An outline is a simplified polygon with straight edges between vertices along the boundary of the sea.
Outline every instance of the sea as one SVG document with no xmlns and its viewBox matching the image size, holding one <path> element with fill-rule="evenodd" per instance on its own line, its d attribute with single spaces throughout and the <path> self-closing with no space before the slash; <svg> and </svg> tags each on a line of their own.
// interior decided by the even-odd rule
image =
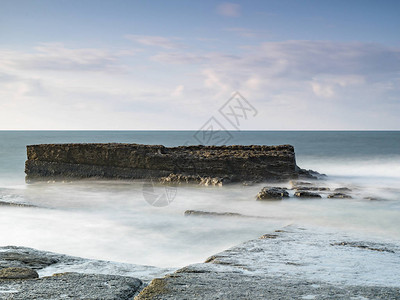
<svg viewBox="0 0 400 300">
<path fill-rule="evenodd" d="M 314 170 L 327 175 L 318 185 L 331 188 L 347 187 L 352 190 L 352 199 L 328 199 L 326 193 L 319 199 L 304 199 L 292 197 L 279 201 L 257 201 L 255 197 L 263 186 L 273 186 L 277 183 L 259 183 L 251 185 L 233 184 L 220 187 L 191 185 L 178 185 L 170 196 L 170 200 L 166 206 L 154 206 L 145 198 L 147 182 L 139 180 L 79 180 L 26 182 L 24 170 L 27 145 L 46 143 L 133 143 L 171 146 L 199 144 L 197 131 L 0 131 L 0 202 L 33 205 L 29 207 L 0 205 L 0 246 L 12 245 L 29 247 L 87 258 L 168 268 L 178 268 L 189 264 L 202 262 L 209 256 L 246 241 L 288 226 L 303 226 L 309 228 L 321 228 L 340 233 L 350 234 L 360 240 L 365 238 L 394 243 L 400 243 L 400 131 L 231 131 L 228 144 L 253 145 L 271 145 L 290 144 L 295 147 L 297 164 L 302 168 Z M 183 215 L 186 210 L 238 213 L 262 218 L 199 217 Z M 154 183 L 152 188 L 156 194 L 165 191 L 165 186 Z M 289 182 L 279 184 L 290 188 Z"/>
</svg>

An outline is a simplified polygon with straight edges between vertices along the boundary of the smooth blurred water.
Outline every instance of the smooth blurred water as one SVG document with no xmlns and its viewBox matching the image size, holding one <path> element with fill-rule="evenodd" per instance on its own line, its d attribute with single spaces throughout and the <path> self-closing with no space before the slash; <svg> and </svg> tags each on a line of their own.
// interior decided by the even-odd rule
<svg viewBox="0 0 400 300">
<path fill-rule="evenodd" d="M 337 132 L 299 131 L 267 132 L 263 131 L 233 132 L 232 144 L 291 144 L 295 146 L 297 162 L 300 167 L 313 169 L 328 175 L 328 179 L 320 184 L 333 188 L 345 186 L 352 188 L 354 199 L 335 199 L 301 200 L 295 198 L 274 202 L 255 201 L 255 196 L 263 185 L 245 186 L 203 187 L 190 185 L 178 187 L 176 198 L 168 207 L 158 208 L 148 205 L 143 196 L 143 181 L 100 181 L 46 182 L 26 184 L 24 180 L 24 163 L 26 159 L 26 145 L 44 143 L 66 143 L 115 142 L 149 144 L 160 144 L 171 146 L 196 143 L 191 131 L 5 131 L 0 131 L 0 201 L 34 204 L 40 208 L 29 208 L 0 206 L 0 245 L 20 245 L 85 257 L 159 266 L 176 267 L 205 260 L 208 256 L 244 241 L 292 223 L 334 228 L 338 230 L 396 241 L 400 241 L 400 132 Z M 184 217 L 183 212 L 188 209 L 237 212 L 248 215 L 267 217 L 265 219 L 211 218 Z M 378 197 L 381 201 L 365 200 L 367 196 Z M 156 190 L 163 190 L 164 186 L 155 186 Z"/>
</svg>

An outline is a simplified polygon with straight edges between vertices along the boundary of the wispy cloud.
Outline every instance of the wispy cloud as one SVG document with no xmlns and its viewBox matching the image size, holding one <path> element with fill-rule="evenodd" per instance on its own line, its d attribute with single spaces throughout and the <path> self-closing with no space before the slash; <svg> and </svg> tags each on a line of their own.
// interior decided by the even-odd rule
<svg viewBox="0 0 400 300">
<path fill-rule="evenodd" d="M 120 57 L 134 55 L 133 51 L 126 50 L 118 51 L 112 51 L 104 49 L 90 48 L 70 48 L 60 43 L 45 43 L 34 48 L 34 52 L 32 53 L 8 50 L 0 50 L 0 65 L 4 68 L 20 69 L 53 70 L 76 71 L 123 71 L 124 67 L 120 61 Z"/>
<path fill-rule="evenodd" d="M 223 16 L 230 17 L 236 17 L 240 16 L 241 12 L 241 8 L 239 4 L 227 2 L 223 3 L 221 3 L 221 4 L 217 6 L 217 13 Z"/>
<path fill-rule="evenodd" d="M 250 29 L 249 28 L 237 27 L 232 27 L 230 28 L 225 28 L 224 31 L 229 32 L 235 33 L 237 35 L 241 37 L 250 38 L 260 37 L 262 36 L 266 36 L 269 34 L 265 31 L 262 31 Z"/>
<path fill-rule="evenodd" d="M 235 90 L 239 90 L 258 108 L 261 117 L 254 120 L 249 128 L 271 129 L 310 128 L 398 128 L 400 81 L 400 49 L 371 43 L 341 43 L 329 41 L 295 41 L 269 42 L 238 49 L 232 54 L 227 51 L 209 52 L 204 50 L 187 48 L 175 49 L 162 47 L 155 56 L 153 51 L 146 57 L 154 62 L 162 63 L 149 69 L 144 51 L 138 61 L 124 60 L 124 56 L 135 54 L 125 49 L 116 50 L 89 48 L 73 48 L 60 44 L 44 44 L 24 52 L 0 49 L 0 128 L 11 128 L 12 124 L 27 128 L 32 124 L 32 128 L 124 128 L 162 128 L 163 124 L 168 124 L 169 128 L 181 128 L 183 118 L 188 122 L 188 127 L 195 129 L 213 107 L 217 108 Z M 73 113 L 77 121 L 71 124 L 70 117 Z M 173 74 L 169 64 L 176 64 Z M 67 112 L 61 117 L 59 111 Z M 139 67 L 145 74 L 138 72 Z"/>
<path fill-rule="evenodd" d="M 126 35 L 125 37 L 130 40 L 138 43 L 142 45 L 149 46 L 158 47 L 166 49 L 175 49 L 182 48 L 185 46 L 184 45 L 178 42 L 180 38 L 172 37 L 155 36 L 143 35 Z"/>
<path fill-rule="evenodd" d="M 174 64 L 198 65 L 203 79 L 203 86 L 205 93 L 213 94 L 215 99 L 219 99 L 231 91 L 239 90 L 258 103 L 262 107 L 268 103 L 269 107 L 264 107 L 267 112 L 272 110 L 280 111 L 292 116 L 293 121 L 287 121 L 287 128 L 295 128 L 299 113 L 309 114 L 311 110 L 316 114 L 303 124 L 301 128 L 315 128 L 312 123 L 321 120 L 319 114 L 331 115 L 333 119 L 325 118 L 320 128 L 328 128 L 337 123 L 333 116 L 339 114 L 348 116 L 351 110 L 356 117 L 345 121 L 336 128 L 354 128 L 354 124 L 361 124 L 365 128 L 380 128 L 380 124 L 366 122 L 359 113 L 361 107 L 365 114 L 364 118 L 372 117 L 379 112 L 384 113 L 383 107 L 390 107 L 392 111 L 400 111 L 400 102 L 394 100 L 400 91 L 398 83 L 400 68 L 400 49 L 371 43 L 341 43 L 329 41 L 294 41 L 268 42 L 252 47 L 243 48 L 242 53 L 234 54 L 222 53 L 163 52 L 151 58 L 156 61 Z M 271 121 L 276 119 L 277 128 L 283 128 L 274 114 L 268 116 Z M 394 124 L 394 117 L 387 118 Z"/>
</svg>

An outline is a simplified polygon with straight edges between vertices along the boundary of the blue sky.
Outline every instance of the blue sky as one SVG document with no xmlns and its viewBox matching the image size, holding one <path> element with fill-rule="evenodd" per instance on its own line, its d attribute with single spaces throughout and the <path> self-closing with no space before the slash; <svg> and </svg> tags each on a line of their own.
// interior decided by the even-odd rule
<svg viewBox="0 0 400 300">
<path fill-rule="evenodd" d="M 227 129 L 233 126 L 218 112 L 235 91 L 239 91 L 258 112 L 240 123 L 240 129 L 400 129 L 400 1 L 394 1 L 128 1 L 63 1 L 59 0 L 11 1 L 0 0 L 0 129 L 198 129 L 213 116 Z"/>
</svg>

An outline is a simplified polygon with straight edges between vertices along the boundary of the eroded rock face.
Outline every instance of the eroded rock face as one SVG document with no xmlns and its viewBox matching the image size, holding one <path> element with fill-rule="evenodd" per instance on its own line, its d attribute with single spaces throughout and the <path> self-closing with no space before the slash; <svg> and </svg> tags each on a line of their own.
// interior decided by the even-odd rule
<svg viewBox="0 0 400 300">
<path fill-rule="evenodd" d="M 170 174 L 169 176 L 160 178 L 160 182 L 163 184 L 173 184 L 192 183 L 207 186 L 221 186 L 231 182 L 231 179 L 228 177 L 202 177 L 198 175 L 194 175 L 174 174 Z"/>
<path fill-rule="evenodd" d="M 301 169 L 296 166 L 294 149 L 291 145 L 270 146 L 183 146 L 170 148 L 159 145 L 117 144 L 44 144 L 27 146 L 27 158 L 25 170 L 28 179 L 67 177 L 80 178 L 92 177 L 130 179 L 167 177 L 171 174 L 181 174 L 187 176 L 195 176 L 215 178 L 229 178 L 233 181 L 257 180 L 283 180 L 297 178 Z"/>
<path fill-rule="evenodd" d="M 282 198 L 289 197 L 289 193 L 284 188 L 276 187 L 268 188 L 270 187 L 265 187 L 257 194 L 256 198 L 259 200 L 281 200 Z"/>
</svg>

